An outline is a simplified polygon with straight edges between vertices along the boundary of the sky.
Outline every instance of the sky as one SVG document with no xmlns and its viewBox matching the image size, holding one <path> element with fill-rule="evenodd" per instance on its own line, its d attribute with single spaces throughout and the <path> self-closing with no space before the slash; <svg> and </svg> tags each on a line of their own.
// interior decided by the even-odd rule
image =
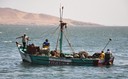
<svg viewBox="0 0 128 79">
<path fill-rule="evenodd" d="M 87 22 L 96 23 L 104 25 L 113 26 L 128 26 L 128 0 L 0 0 L 0 7 L 4 8 L 5 7 L 16 9 L 27 12 L 34 13 L 43 13 L 59 17 L 59 13 L 60 3 L 63 7 L 64 5 L 64 13 L 63 17 L 66 18 L 80 21 Z"/>
</svg>

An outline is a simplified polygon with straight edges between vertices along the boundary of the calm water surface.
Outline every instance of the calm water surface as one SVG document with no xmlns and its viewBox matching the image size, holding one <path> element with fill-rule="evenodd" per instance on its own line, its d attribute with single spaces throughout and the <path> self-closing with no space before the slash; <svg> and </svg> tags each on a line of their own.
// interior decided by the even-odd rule
<svg viewBox="0 0 128 79">
<path fill-rule="evenodd" d="M 77 52 L 81 50 L 85 50 L 89 52 L 90 56 L 91 55 L 95 52 L 100 52 L 104 47 L 108 41 L 109 38 L 112 38 L 112 40 L 108 46 L 107 48 L 111 49 L 115 57 L 114 65 L 110 67 L 102 67 L 82 66 L 50 66 L 34 65 L 27 63 L 23 63 L 17 48 L 15 44 L 15 40 L 21 42 L 20 38 L 16 40 L 15 38 L 24 34 L 25 32 L 31 39 L 32 40 L 28 43 L 33 43 L 37 45 L 41 46 L 45 39 L 48 38 L 51 44 L 51 49 L 54 49 L 56 45 L 55 46 L 56 41 L 55 38 L 58 31 L 56 31 L 57 27 L 49 27 L 29 26 L 9 26 L 1 25 L 0 28 L 0 79 L 86 79 L 127 79 L 128 77 L 128 27 L 69 27 L 67 31 L 69 33 L 65 33 L 65 34 L 71 43 L 75 52 Z M 68 43 L 64 40 L 63 48 L 64 52 L 68 52 L 72 51 L 69 48 Z"/>
</svg>

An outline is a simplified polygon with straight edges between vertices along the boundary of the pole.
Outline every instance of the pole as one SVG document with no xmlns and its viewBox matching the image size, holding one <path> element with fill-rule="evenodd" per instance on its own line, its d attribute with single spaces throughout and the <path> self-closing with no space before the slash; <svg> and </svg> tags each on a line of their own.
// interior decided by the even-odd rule
<svg viewBox="0 0 128 79">
<path fill-rule="evenodd" d="M 62 15 L 63 9 L 60 4 L 60 53 L 62 53 L 62 47 L 63 35 L 63 26 Z"/>
<path fill-rule="evenodd" d="M 61 21 L 60 24 L 60 53 L 62 53 L 62 45 L 63 41 L 62 43 L 63 39 L 63 25 Z"/>
<path fill-rule="evenodd" d="M 111 37 L 105 46 L 102 51 L 104 51 L 104 50 L 110 42 L 111 41 L 112 41 Z"/>
<path fill-rule="evenodd" d="M 63 35 L 64 25 L 65 27 L 67 23 L 64 23 L 63 20 L 62 15 L 63 17 L 63 9 L 65 7 L 60 8 L 60 53 L 62 53 L 62 49 L 63 39 Z"/>
</svg>

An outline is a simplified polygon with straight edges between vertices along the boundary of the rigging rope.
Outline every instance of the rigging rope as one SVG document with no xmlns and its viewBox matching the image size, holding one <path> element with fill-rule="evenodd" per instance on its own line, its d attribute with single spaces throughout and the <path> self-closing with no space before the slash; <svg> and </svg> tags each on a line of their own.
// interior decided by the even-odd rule
<svg viewBox="0 0 128 79">
<path fill-rule="evenodd" d="M 54 31 L 54 28 L 52 33 L 52 30 L 50 34 L 49 31 L 50 29 L 51 31 L 51 28 L 46 31 L 42 33 L 42 36 L 46 34 L 46 33 L 49 34 L 45 36 L 46 39 L 46 36 L 50 36 L 51 33 L 52 35 L 56 32 L 59 27 L 57 27 Z M 41 38 L 42 38 L 42 37 L 41 36 Z"/>
<path fill-rule="evenodd" d="M 36 40 L 49 37 L 53 37 L 53 36 L 56 32 L 58 30 L 59 26 L 56 28 L 54 27 L 52 30 L 50 29 L 52 28 L 50 28 L 41 34 L 41 37 L 39 37 L 35 39 L 32 39 L 31 37 L 31 41 L 34 40 Z M 51 30 L 50 33 L 49 30 Z M 55 28 L 55 29 L 54 30 L 54 28 Z"/>
<path fill-rule="evenodd" d="M 71 48 L 71 49 L 74 54 L 74 50 L 71 45 L 71 44 L 66 36 L 65 32 L 64 31 L 64 35 L 68 43 L 70 48 Z"/>
<path fill-rule="evenodd" d="M 60 35 L 59 34 L 61 33 L 58 33 L 58 38 L 57 39 L 56 46 L 55 50 L 57 50 L 59 41 Z M 60 31 L 59 30 L 59 32 L 60 32 Z"/>
<path fill-rule="evenodd" d="M 54 35 L 58 29 L 59 27 L 59 26 L 55 29 L 56 30 L 52 32 L 51 35 Z"/>
</svg>

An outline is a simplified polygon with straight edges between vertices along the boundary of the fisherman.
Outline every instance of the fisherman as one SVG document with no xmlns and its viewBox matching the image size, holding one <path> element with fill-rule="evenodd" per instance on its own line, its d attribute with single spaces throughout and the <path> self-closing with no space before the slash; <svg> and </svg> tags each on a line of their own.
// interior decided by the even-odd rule
<svg viewBox="0 0 128 79">
<path fill-rule="evenodd" d="M 48 49 L 50 45 L 50 42 L 49 44 L 48 40 L 47 38 L 43 44 L 43 48 L 47 48 Z"/>
<path fill-rule="evenodd" d="M 109 61 L 112 55 L 112 51 L 111 53 L 110 49 L 107 49 L 107 52 L 105 54 L 105 64 L 110 64 L 110 62 Z"/>
<path fill-rule="evenodd" d="M 23 49 L 25 49 L 27 44 L 28 44 L 29 38 L 25 33 L 24 35 L 16 38 L 17 39 L 22 38 Z"/>
<path fill-rule="evenodd" d="M 99 58 L 103 60 L 104 60 L 105 56 L 105 55 L 104 51 L 101 51 L 100 56 Z"/>
<path fill-rule="evenodd" d="M 107 54 L 111 54 L 113 53 L 109 50 L 111 49 L 107 49 L 107 53 L 106 51 Z"/>
<path fill-rule="evenodd" d="M 104 51 L 101 51 L 99 58 L 100 58 L 99 63 L 104 63 L 105 59 L 105 55 Z"/>
</svg>

